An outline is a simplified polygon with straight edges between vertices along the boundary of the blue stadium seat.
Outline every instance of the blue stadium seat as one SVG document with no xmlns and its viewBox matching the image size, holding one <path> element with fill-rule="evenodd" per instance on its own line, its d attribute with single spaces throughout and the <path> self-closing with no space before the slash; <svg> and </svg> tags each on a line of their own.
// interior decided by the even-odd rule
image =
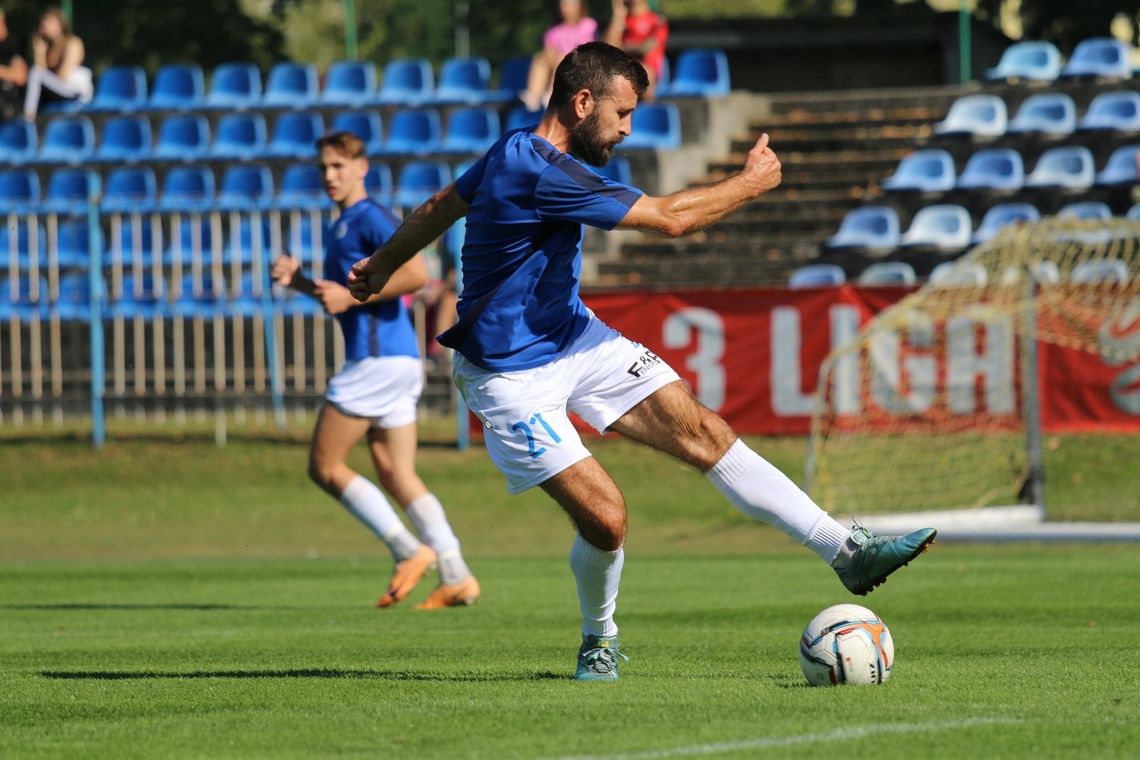
<svg viewBox="0 0 1140 760">
<path fill-rule="evenodd" d="M 261 97 L 261 79 L 256 64 L 245 62 L 233 62 L 220 65 L 214 70 L 209 90 L 205 99 L 205 106 L 209 108 L 231 110 L 248 108 L 258 104 Z"/>
<path fill-rule="evenodd" d="M 144 167 L 123 167 L 112 170 L 106 180 L 100 209 L 106 213 L 121 213 L 144 212 L 154 208 L 156 199 L 156 179 L 152 169 Z"/>
<path fill-rule="evenodd" d="M 196 254 L 203 265 L 207 265 L 211 261 L 213 232 L 209 215 L 202 214 L 196 218 L 190 215 L 182 215 L 176 227 L 171 229 L 171 239 L 163 256 L 163 264 L 169 266 L 177 260 L 181 261 L 184 267 L 191 264 Z"/>
<path fill-rule="evenodd" d="M 223 264 L 238 262 L 245 266 L 250 265 L 259 254 L 263 263 L 269 263 L 266 259 L 270 258 L 270 237 L 267 217 L 263 217 L 257 225 L 251 217 L 242 215 L 239 220 L 236 234 L 231 225 L 227 223 L 223 226 L 227 242 L 223 249 Z M 258 235 L 258 240 L 253 239 L 256 231 Z"/>
<path fill-rule="evenodd" d="M 1010 123 L 1007 131 L 1011 133 L 1042 133 L 1054 136 L 1066 136 L 1076 130 L 1077 121 L 1075 104 L 1069 95 L 1062 93 L 1042 93 L 1028 97 L 1021 105 L 1014 118 Z"/>
<path fill-rule="evenodd" d="M 858 284 L 865 286 L 909 286 L 914 285 L 917 279 L 915 271 L 909 263 L 901 261 L 885 261 L 872 264 L 862 271 L 857 280 Z"/>
<path fill-rule="evenodd" d="M 284 171 L 275 204 L 279 210 L 305 210 L 331 208 L 332 204 L 327 195 L 319 169 L 314 163 L 309 163 L 289 165 Z"/>
<path fill-rule="evenodd" d="M 405 155 L 409 154 L 422 155 L 437 151 L 440 146 L 440 119 L 437 111 L 426 109 L 397 111 L 390 122 L 387 138 L 384 144 L 383 152 L 389 154 Z"/>
<path fill-rule="evenodd" d="M 155 278 L 152 273 L 145 272 L 137 277 L 132 274 L 124 274 L 121 284 L 121 291 L 116 299 L 109 302 L 109 313 L 112 318 L 132 319 L 138 317 L 149 319 L 158 316 L 165 316 L 167 312 L 165 281 L 161 278 Z"/>
<path fill-rule="evenodd" d="M 727 58 L 723 50 L 709 49 L 689 49 L 682 52 L 677 59 L 676 67 L 665 92 L 659 93 L 673 97 L 713 97 L 727 95 L 730 91 L 729 71 Z"/>
<path fill-rule="evenodd" d="M 376 97 L 376 103 L 387 105 L 412 106 L 421 104 L 430 97 L 434 89 L 434 80 L 431 65 L 426 59 L 394 59 L 385 66 L 383 83 Z"/>
<path fill-rule="evenodd" d="M 41 274 L 34 282 L 27 273 L 17 276 L 13 275 L 0 280 L 0 321 L 7 321 L 14 318 L 22 322 L 29 322 L 35 318 L 46 319 L 49 314 L 48 300 L 49 290 L 47 278 Z"/>
<path fill-rule="evenodd" d="M 1138 172 L 1137 162 L 1139 158 L 1140 144 L 1133 144 L 1117 148 L 1110 156 L 1103 170 L 1098 173 L 1095 184 L 1102 185 L 1108 185 L 1125 184 L 1129 185 L 1140 184 L 1140 172 Z"/>
<path fill-rule="evenodd" d="M 902 159 L 894 174 L 883 181 L 882 186 L 885 190 L 904 191 L 941 192 L 953 189 L 956 182 L 956 175 L 953 158 L 948 152 L 938 149 L 933 149 L 913 152 Z"/>
<path fill-rule="evenodd" d="M 432 195 L 452 181 L 450 167 L 441 162 L 429 161 L 414 161 L 405 165 L 400 171 L 394 198 L 395 206 L 405 209 L 417 208 Z"/>
<path fill-rule="evenodd" d="M 272 136 L 263 155 L 270 157 L 283 158 L 307 159 L 316 157 L 315 141 L 324 133 L 324 126 L 320 114 L 312 112 L 303 112 L 299 113 L 286 113 L 278 117 L 274 125 Z"/>
<path fill-rule="evenodd" d="M 202 69 L 196 65 L 173 64 L 160 67 L 155 77 L 153 89 L 145 105 L 146 110 L 192 110 L 202 106 L 205 96 L 204 77 Z"/>
<path fill-rule="evenodd" d="M 170 312 L 176 316 L 187 318 L 211 318 L 217 315 L 225 315 L 227 305 L 225 301 L 226 295 L 225 282 L 216 279 L 206 271 L 201 278 L 195 277 L 193 273 L 185 273 L 179 283 L 178 298 L 170 304 Z"/>
<path fill-rule="evenodd" d="M 885 206 L 867 206 L 850 211 L 844 218 L 837 233 L 828 239 L 826 245 L 830 248 L 860 248 L 880 250 L 888 250 L 898 247 L 900 240 L 900 225 L 897 213 L 893 208 Z"/>
<path fill-rule="evenodd" d="M 192 161 L 203 157 L 209 153 L 211 138 L 209 124 L 202 115 L 180 115 L 167 118 L 161 124 L 157 141 L 152 151 L 154 159 Z"/>
<path fill-rule="evenodd" d="M 56 256 L 57 264 L 60 269 L 79 268 L 86 268 L 90 260 L 90 231 L 87 220 L 83 218 L 71 218 L 59 221 L 56 231 Z M 102 230 L 96 226 L 96 233 L 101 247 L 103 242 Z"/>
<path fill-rule="evenodd" d="M 127 116 L 108 120 L 104 123 L 100 141 L 93 158 L 96 162 L 133 163 L 149 158 L 151 151 L 151 131 L 149 122 L 145 117 Z"/>
<path fill-rule="evenodd" d="M 991 239 L 1007 226 L 1020 223 L 1036 221 L 1040 219 L 1040 214 L 1034 205 L 1026 203 L 1007 203 L 993 206 L 987 211 L 972 238 L 972 242 L 976 244 L 986 242 Z"/>
<path fill-rule="evenodd" d="M 227 114 L 218 122 L 215 138 L 210 150 L 210 157 L 220 159 L 228 159 L 247 160 L 263 154 L 266 144 L 266 126 L 264 118 L 257 114 Z"/>
<path fill-rule="evenodd" d="M 928 282 L 932 287 L 941 288 L 968 287 L 984 287 L 988 281 L 988 276 L 985 268 L 980 262 L 959 259 L 954 261 L 949 261 L 938 264 L 931 272 L 928 278 Z"/>
<path fill-rule="evenodd" d="M 1130 220 L 1140 220 L 1140 201 L 1130 208 L 1126 214 L 1126 218 Z"/>
<path fill-rule="evenodd" d="M 543 115 L 544 111 L 540 109 L 532 111 L 523 106 L 518 106 L 511 109 L 508 113 L 504 132 L 512 131 L 524 128 L 532 128 L 537 125 Z"/>
<path fill-rule="evenodd" d="M 202 211 L 213 204 L 215 191 L 214 175 L 208 167 L 198 166 L 179 166 L 172 169 L 165 175 L 162 193 L 159 203 L 160 210 L 171 212 L 187 212 Z"/>
<path fill-rule="evenodd" d="M 260 105 L 264 107 L 301 109 L 318 103 L 319 93 L 318 76 L 314 65 L 288 62 L 274 64 L 270 71 Z"/>
<path fill-rule="evenodd" d="M 1089 221 L 1100 221 L 1112 219 L 1113 215 L 1108 205 L 1102 202 L 1094 201 L 1083 201 L 1068 204 L 1059 210 L 1056 216 L 1063 219 L 1073 219 Z"/>
<path fill-rule="evenodd" d="M 910 226 L 902 236 L 901 245 L 911 247 L 918 246 L 957 250 L 965 248 L 970 244 L 973 227 L 969 212 L 961 206 L 945 204 L 923 207 L 915 215 Z"/>
<path fill-rule="evenodd" d="M 68 214 L 84 213 L 99 191 L 99 178 L 92 170 L 76 168 L 57 169 L 50 175 L 46 191 L 40 205 L 40 210 L 47 213 Z"/>
<path fill-rule="evenodd" d="M 624 185 L 632 185 L 632 172 L 629 160 L 621 156 L 613 156 L 603 167 L 588 167 L 601 176 Z"/>
<path fill-rule="evenodd" d="M 670 103 L 650 103 L 639 107 L 633 112 L 631 130 L 631 134 L 623 140 L 619 147 L 626 150 L 649 149 L 669 149 L 681 147 L 681 131 L 679 111 L 675 105 Z"/>
<path fill-rule="evenodd" d="M 391 207 L 393 202 L 394 184 L 390 166 L 383 164 L 371 163 L 368 172 L 365 177 L 365 187 L 370 197 L 383 206 Z"/>
<path fill-rule="evenodd" d="M 837 287 L 843 285 L 846 281 L 846 276 L 842 268 L 833 264 L 813 264 L 800 267 L 793 271 L 789 278 L 788 286 L 793 289 L 831 287 Z"/>
<path fill-rule="evenodd" d="M 499 83 L 496 88 L 485 93 L 484 102 L 508 103 L 517 99 L 520 93 L 527 89 L 529 73 L 532 56 L 519 56 L 510 58 L 504 61 L 499 68 Z"/>
<path fill-rule="evenodd" d="M 351 61 L 339 61 L 333 63 L 327 71 L 325 85 L 320 97 L 320 102 L 325 105 L 354 106 L 367 102 L 373 98 L 376 92 L 376 68 L 371 62 Z"/>
<path fill-rule="evenodd" d="M 1041 41 L 1018 42 L 1007 48 L 997 66 L 988 70 L 985 76 L 990 80 L 1013 79 L 1052 81 L 1058 77 L 1062 68 L 1062 60 L 1060 52 L 1053 43 Z"/>
<path fill-rule="evenodd" d="M 268 167 L 255 164 L 239 164 L 228 166 L 224 172 L 216 201 L 217 209 L 224 211 L 257 210 L 268 210 L 272 207 L 274 192 L 273 177 Z"/>
<path fill-rule="evenodd" d="M 661 63 L 661 72 L 654 85 L 654 93 L 656 97 L 668 97 L 670 94 L 671 80 L 671 67 L 668 57 L 663 57 Z"/>
<path fill-rule="evenodd" d="M 482 153 L 491 147 L 500 137 L 501 129 L 497 111 L 485 107 L 460 108 L 452 112 L 448 119 L 447 130 L 441 145 L 442 152 L 461 153 Z"/>
<path fill-rule="evenodd" d="M 348 111 L 335 114 L 330 126 L 329 132 L 349 132 L 357 136 L 364 142 L 366 155 L 374 155 L 381 153 L 383 149 L 383 132 L 381 119 L 379 113 L 372 111 Z"/>
<path fill-rule="evenodd" d="M 1008 122 L 1008 116 L 1005 103 L 1000 97 L 993 95 L 968 95 L 959 98 L 952 104 L 945 119 L 935 124 L 934 128 L 935 134 L 966 134 L 982 137 L 998 137 L 1006 133 Z"/>
<path fill-rule="evenodd" d="M 34 124 L 20 119 L 16 119 L 0 125 L 0 165 L 19 165 L 34 159 L 38 144 L 38 136 Z"/>
<path fill-rule="evenodd" d="M 1079 284 L 1114 283 L 1122 286 L 1128 284 L 1131 279 L 1127 265 L 1123 260 L 1110 258 L 1094 259 L 1084 261 L 1074 267 L 1070 275 L 1070 281 Z"/>
<path fill-rule="evenodd" d="M 956 184 L 958 189 L 987 190 L 1006 192 L 1019 190 L 1023 186 L 1025 179 L 1024 166 L 1021 155 L 1015 150 L 1007 148 L 996 148 L 977 152 L 970 157 Z"/>
<path fill-rule="evenodd" d="M 16 170 L 0 171 L 0 213 L 26 213 L 40 201 L 40 183 L 37 175 L 34 171 Z M 4 255 L 0 249 L 0 256 Z"/>
<path fill-rule="evenodd" d="M 1094 159 L 1088 148 L 1077 146 L 1051 148 L 1041 155 L 1034 169 L 1026 178 L 1025 186 L 1030 187 L 1059 187 L 1071 189 L 1083 189 L 1092 185 L 1095 180 Z"/>
<path fill-rule="evenodd" d="M 1099 77 L 1127 79 L 1131 77 L 1131 67 L 1128 48 L 1122 42 L 1110 37 L 1085 39 L 1076 46 L 1068 62 L 1062 70 L 1061 75 L 1068 77 Z"/>
<path fill-rule="evenodd" d="M 153 266 L 154 249 L 153 244 L 153 231 L 148 219 L 143 219 L 137 227 L 128 220 L 124 220 L 120 227 L 117 245 L 115 240 L 111 240 L 111 245 L 105 252 L 103 258 L 105 266 L 113 265 L 117 259 L 124 268 L 128 270 L 137 262 L 141 267 L 148 268 Z"/>
<path fill-rule="evenodd" d="M 94 112 L 131 112 L 145 105 L 147 97 L 147 85 L 145 73 L 139 66 L 113 66 L 106 69 L 98 79 L 92 100 L 83 106 L 83 110 Z"/>
<path fill-rule="evenodd" d="M 35 237 L 34 243 L 37 261 L 42 268 L 47 265 L 46 233 L 42 224 L 37 224 L 34 228 L 30 228 L 26 220 L 20 219 L 13 228 L 6 223 L 0 225 L 0 268 L 12 268 L 13 263 L 18 270 L 27 270 L 30 265 L 33 242 L 32 237 L 33 229 Z M 4 291 L 0 289 L 0 302 L 3 302 Z M 11 260 L 14 251 L 15 261 Z"/>
<path fill-rule="evenodd" d="M 91 120 L 85 117 L 56 118 L 48 122 L 40 147 L 35 159 L 37 163 L 64 163 L 77 164 L 87 161 L 92 155 L 95 145 L 95 132 Z"/>
<path fill-rule="evenodd" d="M 1078 124 L 1078 128 L 1084 130 L 1108 130 L 1126 132 L 1140 131 L 1140 92 L 1125 90 L 1100 93 L 1091 101 L 1085 114 Z"/>
<path fill-rule="evenodd" d="M 432 104 L 476 104 L 482 102 L 488 90 L 490 78 L 490 65 L 486 58 L 451 58 L 444 61 L 441 68 L 438 83 L 429 100 Z"/>
</svg>

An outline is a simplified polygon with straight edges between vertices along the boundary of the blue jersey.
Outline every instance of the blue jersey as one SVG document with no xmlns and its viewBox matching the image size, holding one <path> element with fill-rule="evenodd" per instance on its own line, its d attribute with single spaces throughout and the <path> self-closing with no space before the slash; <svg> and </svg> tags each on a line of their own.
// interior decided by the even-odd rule
<svg viewBox="0 0 1140 760">
<path fill-rule="evenodd" d="M 413 324 L 401 298 L 356 306 L 335 316 L 343 331 L 347 360 L 387 356 L 419 356 Z M 389 211 L 368 198 L 346 209 L 324 232 L 325 245 L 324 278 L 345 285 L 352 265 L 371 254 L 388 240 L 399 225 L 398 219 Z"/>
<path fill-rule="evenodd" d="M 455 182 L 457 194 L 469 205 L 461 260 L 464 286 L 458 305 L 458 322 L 438 339 L 442 344 L 455 349 L 476 365 L 492 371 L 520 370 L 547 364 L 584 331 L 590 316 L 579 295 L 583 223 L 609 230 L 618 224 L 641 196 L 641 191 L 601 178 L 583 164 L 527 130 L 520 130 L 504 136 L 485 156 Z"/>
</svg>

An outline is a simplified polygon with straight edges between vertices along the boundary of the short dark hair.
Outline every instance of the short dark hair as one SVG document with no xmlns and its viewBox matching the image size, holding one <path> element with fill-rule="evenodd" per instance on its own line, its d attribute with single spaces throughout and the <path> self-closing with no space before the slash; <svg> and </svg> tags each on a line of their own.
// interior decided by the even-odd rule
<svg viewBox="0 0 1140 760">
<path fill-rule="evenodd" d="M 353 159 L 365 158 L 366 154 L 364 143 L 357 135 L 346 131 L 342 131 L 327 134 L 319 138 L 315 143 L 318 151 L 327 147 L 348 158 Z"/>
<path fill-rule="evenodd" d="M 607 93 L 614 78 L 623 77 L 629 81 L 640 99 L 648 87 L 648 77 L 641 63 L 621 49 L 603 42 L 590 42 L 580 46 L 565 56 L 556 69 L 552 93 L 549 103 L 550 109 L 557 110 L 569 103 L 573 96 L 582 89 L 588 90 L 597 98 Z"/>
</svg>

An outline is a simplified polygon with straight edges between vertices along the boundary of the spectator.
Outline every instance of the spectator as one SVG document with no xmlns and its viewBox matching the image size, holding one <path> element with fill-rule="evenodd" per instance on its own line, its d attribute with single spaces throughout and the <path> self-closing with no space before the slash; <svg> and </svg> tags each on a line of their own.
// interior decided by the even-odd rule
<svg viewBox="0 0 1140 760">
<path fill-rule="evenodd" d="M 72 33 L 68 21 L 58 8 L 50 8 L 43 13 L 38 29 L 32 38 L 33 64 L 28 74 L 27 91 L 24 106 L 25 118 L 31 120 L 35 118 L 41 102 L 53 100 L 89 100 L 93 93 L 93 80 L 91 70 L 83 65 L 85 49 L 82 39 Z"/>
<path fill-rule="evenodd" d="M 28 67 L 23 55 L 21 42 L 10 34 L 4 10 L 0 9 L 0 121 L 10 120 L 18 114 L 22 97 L 21 91 L 27 81 Z"/>
<path fill-rule="evenodd" d="M 551 92 L 554 71 L 565 55 L 580 45 L 594 40 L 597 30 L 597 21 L 589 16 L 588 6 L 585 0 L 559 0 L 557 22 L 547 30 L 543 38 L 543 49 L 533 57 L 529 73 L 527 89 L 519 95 L 529 111 L 535 111 L 545 108 Z"/>
<path fill-rule="evenodd" d="M 621 48 L 641 62 L 649 77 L 649 86 L 642 98 L 643 102 L 652 99 L 656 84 L 661 76 L 664 63 L 668 29 L 667 21 L 657 8 L 657 3 L 646 0 L 613 0 L 613 14 L 604 38 L 607 43 Z"/>
</svg>

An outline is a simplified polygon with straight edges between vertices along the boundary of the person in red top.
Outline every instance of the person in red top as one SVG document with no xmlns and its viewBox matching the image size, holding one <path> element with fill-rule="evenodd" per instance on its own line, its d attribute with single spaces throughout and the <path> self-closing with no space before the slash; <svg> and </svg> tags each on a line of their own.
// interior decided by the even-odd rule
<svg viewBox="0 0 1140 760">
<path fill-rule="evenodd" d="M 649 86 L 641 101 L 652 99 L 656 84 L 660 78 L 664 64 L 666 43 L 668 36 L 668 25 L 665 18 L 649 0 L 613 0 L 613 13 L 603 41 L 621 48 L 640 61 L 649 76 Z"/>
</svg>

